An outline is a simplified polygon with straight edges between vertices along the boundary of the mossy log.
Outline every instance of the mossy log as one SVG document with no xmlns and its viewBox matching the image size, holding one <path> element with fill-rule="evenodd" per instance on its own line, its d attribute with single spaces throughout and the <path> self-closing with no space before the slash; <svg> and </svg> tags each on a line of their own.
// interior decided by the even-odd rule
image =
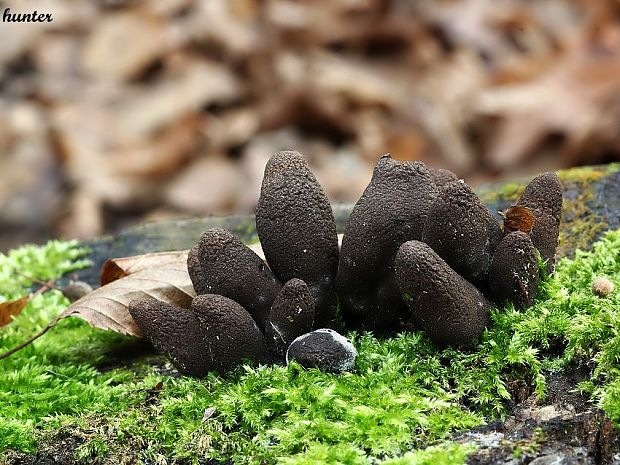
<svg viewBox="0 0 620 465">
<path fill-rule="evenodd" d="M 603 232 L 620 227 L 620 164 L 574 168 L 557 172 L 564 186 L 564 205 L 558 252 L 558 258 L 572 255 L 576 249 L 587 249 Z M 204 231 L 216 227 L 227 229 L 247 243 L 253 243 L 258 241 L 253 215 L 235 215 L 224 217 L 210 217 L 149 223 L 125 230 L 115 235 L 86 241 L 85 245 L 91 248 L 90 258 L 93 262 L 93 266 L 72 275 L 71 279 L 79 279 L 98 286 L 100 267 L 106 259 L 162 251 L 188 249 L 195 245 Z M 475 191 L 499 220 L 499 212 L 516 203 L 529 179 L 525 178 L 509 182 L 486 184 Z M 333 207 L 338 232 L 342 234 L 353 205 L 339 204 Z"/>
</svg>

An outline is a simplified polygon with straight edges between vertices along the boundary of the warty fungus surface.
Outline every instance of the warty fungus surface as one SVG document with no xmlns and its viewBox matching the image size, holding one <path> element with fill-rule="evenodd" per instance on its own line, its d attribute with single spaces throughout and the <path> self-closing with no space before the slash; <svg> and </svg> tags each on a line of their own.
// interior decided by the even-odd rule
<svg viewBox="0 0 620 465">
<path fill-rule="evenodd" d="M 386 155 L 377 162 L 370 183 L 353 209 L 345 229 L 341 249 L 337 281 L 342 313 L 345 320 L 351 327 L 379 332 L 385 332 L 395 327 L 399 321 L 407 317 L 407 310 L 394 279 L 393 260 L 399 246 L 406 241 L 421 238 L 429 210 L 439 191 L 433 182 L 431 174 L 422 162 L 399 162 Z"/>
<path fill-rule="evenodd" d="M 335 309 L 336 303 L 335 284 L 338 265 L 338 238 L 333 214 L 329 200 L 301 154 L 293 151 L 283 151 L 275 154 L 266 165 L 261 191 L 256 210 L 256 227 L 266 259 L 277 278 L 282 282 L 295 278 L 302 279 L 308 286 L 314 300 L 317 324 L 321 326 L 330 326 L 334 324 Z"/>
<path fill-rule="evenodd" d="M 562 206 L 561 183 L 554 173 L 545 173 L 530 181 L 518 203 L 505 213 L 503 228 L 468 185 L 447 170 L 429 170 L 422 162 L 399 162 L 386 155 L 379 159 L 370 182 L 350 215 L 339 252 L 333 214 L 328 199 L 300 153 L 288 151 L 276 153 L 266 166 L 256 217 L 257 228 L 266 258 L 266 262 L 228 231 L 217 229 L 207 230 L 188 256 L 188 270 L 198 296 L 190 309 L 175 308 L 151 301 L 132 303 L 131 312 L 146 336 L 172 359 L 181 372 L 201 376 L 212 370 L 226 372 L 246 359 L 284 364 L 293 358 L 304 367 L 316 367 L 335 372 L 354 369 L 354 348 L 345 337 L 324 326 L 333 326 L 339 309 L 340 327 L 389 335 L 411 328 L 421 329 L 439 346 L 472 347 L 490 324 L 490 307 L 510 302 L 522 310 L 532 305 L 540 279 L 538 257 L 546 260 L 549 272 L 553 270 Z M 164 313 L 173 316 L 163 325 L 157 323 Z"/>
</svg>

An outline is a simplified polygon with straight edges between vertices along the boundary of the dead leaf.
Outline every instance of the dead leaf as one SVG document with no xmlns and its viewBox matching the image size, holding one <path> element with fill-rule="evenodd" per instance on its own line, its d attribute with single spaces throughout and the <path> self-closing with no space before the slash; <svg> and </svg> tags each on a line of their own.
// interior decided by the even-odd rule
<svg viewBox="0 0 620 465">
<path fill-rule="evenodd" d="M 13 320 L 13 317 L 19 315 L 31 300 L 31 296 L 26 296 L 19 299 L 0 303 L 0 327 L 6 326 L 8 324 Z"/>
<path fill-rule="evenodd" d="M 187 262 L 188 250 L 178 251 L 153 253 L 137 256 L 108 259 L 102 266 L 100 281 L 102 287 L 114 281 L 142 271 L 156 268 L 169 267 L 169 266 L 182 268 Z"/>
<path fill-rule="evenodd" d="M 182 307 L 189 308 L 192 300 L 196 295 L 187 271 L 186 263 L 173 263 L 165 266 L 143 270 L 112 282 L 92 292 L 74 303 L 63 312 L 57 319 L 65 318 L 71 316 L 81 318 L 94 327 L 113 331 L 130 336 L 141 336 L 141 332 L 129 314 L 128 305 L 132 300 L 148 298 L 154 298 L 164 302 Z"/>
</svg>

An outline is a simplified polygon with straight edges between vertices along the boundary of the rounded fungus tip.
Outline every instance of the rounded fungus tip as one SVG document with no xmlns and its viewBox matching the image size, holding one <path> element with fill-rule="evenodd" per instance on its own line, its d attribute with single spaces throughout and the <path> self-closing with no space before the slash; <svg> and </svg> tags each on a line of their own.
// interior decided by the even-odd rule
<svg viewBox="0 0 620 465">
<path fill-rule="evenodd" d="M 203 334 L 203 349 L 207 354 L 213 370 L 224 373 L 235 367 L 245 360 L 252 360 L 258 362 L 264 362 L 268 360 L 266 343 L 263 335 L 249 313 L 239 304 L 232 299 L 219 295 L 208 294 L 197 296 L 192 303 L 191 308 L 200 323 Z"/>
<path fill-rule="evenodd" d="M 425 331 L 435 344 L 460 347 L 469 346 L 478 341 L 484 330 L 490 323 L 490 304 L 478 289 L 455 271 L 433 250 L 425 243 L 413 240 L 402 244 L 397 253 L 394 264 L 398 283 L 403 296 L 411 312 L 413 320 L 417 327 Z"/>
<path fill-rule="evenodd" d="M 294 339 L 311 331 L 314 323 L 315 311 L 314 301 L 306 283 L 302 280 L 293 278 L 285 284 L 273 303 L 265 332 L 265 337 L 270 348 L 277 359 L 282 360 L 287 349 Z"/>
<path fill-rule="evenodd" d="M 142 299 L 129 302 L 129 313 L 146 338 L 152 343 L 155 348 L 166 355 L 181 374 L 199 377 L 204 376 L 214 368 L 203 342 L 204 333 L 196 316 L 191 310 L 179 307 L 154 299 Z"/>
<path fill-rule="evenodd" d="M 449 184 L 455 181 L 459 180 L 458 176 L 450 170 L 441 168 L 430 168 L 429 172 L 433 181 L 438 188 L 442 189 Z"/>
<path fill-rule="evenodd" d="M 447 185 L 430 207 L 427 221 L 424 226 L 421 240 L 427 244 L 452 268 L 469 281 L 479 283 L 486 281 L 488 271 L 493 255 L 503 236 L 500 226 L 491 213 L 474 192 L 463 180 L 458 180 Z"/>
<path fill-rule="evenodd" d="M 534 302 L 540 277 L 538 262 L 538 255 L 530 237 L 525 232 L 515 231 L 505 236 L 495 252 L 489 273 L 489 288 L 494 301 L 499 304 L 510 301 L 518 308 L 525 308 L 531 306 Z"/>
<path fill-rule="evenodd" d="M 306 161 L 299 152 L 284 151 L 275 153 L 268 162 L 266 167 L 256 211 L 256 228 L 267 261 L 276 277 L 282 282 L 295 278 L 301 278 L 308 286 L 315 303 L 316 320 L 318 325 L 332 325 L 335 317 L 336 303 L 335 285 L 339 255 L 337 231 L 331 205 L 323 189 L 312 173 Z"/>
<path fill-rule="evenodd" d="M 615 287 L 612 281 L 606 277 L 602 276 L 594 279 L 592 283 L 592 292 L 597 296 L 603 298 L 607 297 L 614 292 Z"/>
<path fill-rule="evenodd" d="M 539 251 L 542 257 L 547 263 L 547 273 L 553 273 L 555 266 L 555 255 L 558 242 L 563 200 L 563 188 L 559 178 L 554 172 L 548 172 L 537 176 L 529 182 L 516 205 L 527 207 L 531 210 L 534 216 L 534 224 L 530 234 L 533 244 Z"/>
<path fill-rule="evenodd" d="M 189 251 L 187 266 L 190 277 L 197 294 L 217 294 L 233 299 L 249 312 L 256 322 L 261 330 L 264 330 L 271 306 L 282 286 L 269 268 L 261 258 L 231 233 L 223 229 L 215 228 L 207 231 L 203 234 L 198 244 Z"/>
</svg>

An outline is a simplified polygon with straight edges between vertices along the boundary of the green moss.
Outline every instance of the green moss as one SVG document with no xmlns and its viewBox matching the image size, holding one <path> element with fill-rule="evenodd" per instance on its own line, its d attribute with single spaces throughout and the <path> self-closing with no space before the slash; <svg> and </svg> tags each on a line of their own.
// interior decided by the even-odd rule
<svg viewBox="0 0 620 465">
<path fill-rule="evenodd" d="M 127 345 L 128 338 L 89 328 L 82 320 L 66 320 L 36 343 L 0 363 L 0 451 L 34 451 L 38 444 L 55 441 L 60 431 L 83 439 L 75 454 L 87 463 L 103 457 L 111 463 L 129 455 L 138 463 L 187 461 L 193 463 L 204 457 L 237 463 L 296 464 L 312 463 L 343 464 L 463 464 L 471 446 L 450 443 L 451 434 L 506 415 L 511 394 L 508 388 L 516 378 L 532 384 L 540 397 L 545 396 L 545 371 L 559 369 L 578 360 L 593 361 L 596 367 L 592 379 L 580 386 L 615 420 L 620 422 L 620 301 L 617 291 L 605 300 L 594 296 L 589 289 L 593 277 L 604 274 L 620 287 L 620 232 L 608 232 L 590 253 L 578 252 L 573 260 L 560 260 L 555 277 L 543 279 L 535 306 L 521 313 L 510 307 L 493 311 L 493 327 L 486 331 L 476 351 L 437 350 L 421 332 L 406 333 L 389 340 L 379 340 L 370 334 L 349 334 L 360 353 L 353 373 L 338 376 L 294 365 L 286 366 L 241 367 L 226 377 L 212 375 L 204 379 L 166 376 L 161 365 L 144 364 L 104 371 L 98 368 L 111 350 Z M 53 291 L 36 298 L 16 321 L 0 331 L 0 350 L 6 350 L 30 335 L 68 304 L 60 294 Z M 52 258 L 52 251 L 39 248 L 20 252 L 22 260 L 0 256 L 2 266 L 20 266 L 36 277 L 52 277 L 55 268 L 67 271 L 80 252 L 67 246 L 64 259 Z M 5 298 L 18 296 L 27 291 L 30 283 L 5 272 L 0 291 Z M 49 259 L 49 269 L 40 268 Z"/>
</svg>

